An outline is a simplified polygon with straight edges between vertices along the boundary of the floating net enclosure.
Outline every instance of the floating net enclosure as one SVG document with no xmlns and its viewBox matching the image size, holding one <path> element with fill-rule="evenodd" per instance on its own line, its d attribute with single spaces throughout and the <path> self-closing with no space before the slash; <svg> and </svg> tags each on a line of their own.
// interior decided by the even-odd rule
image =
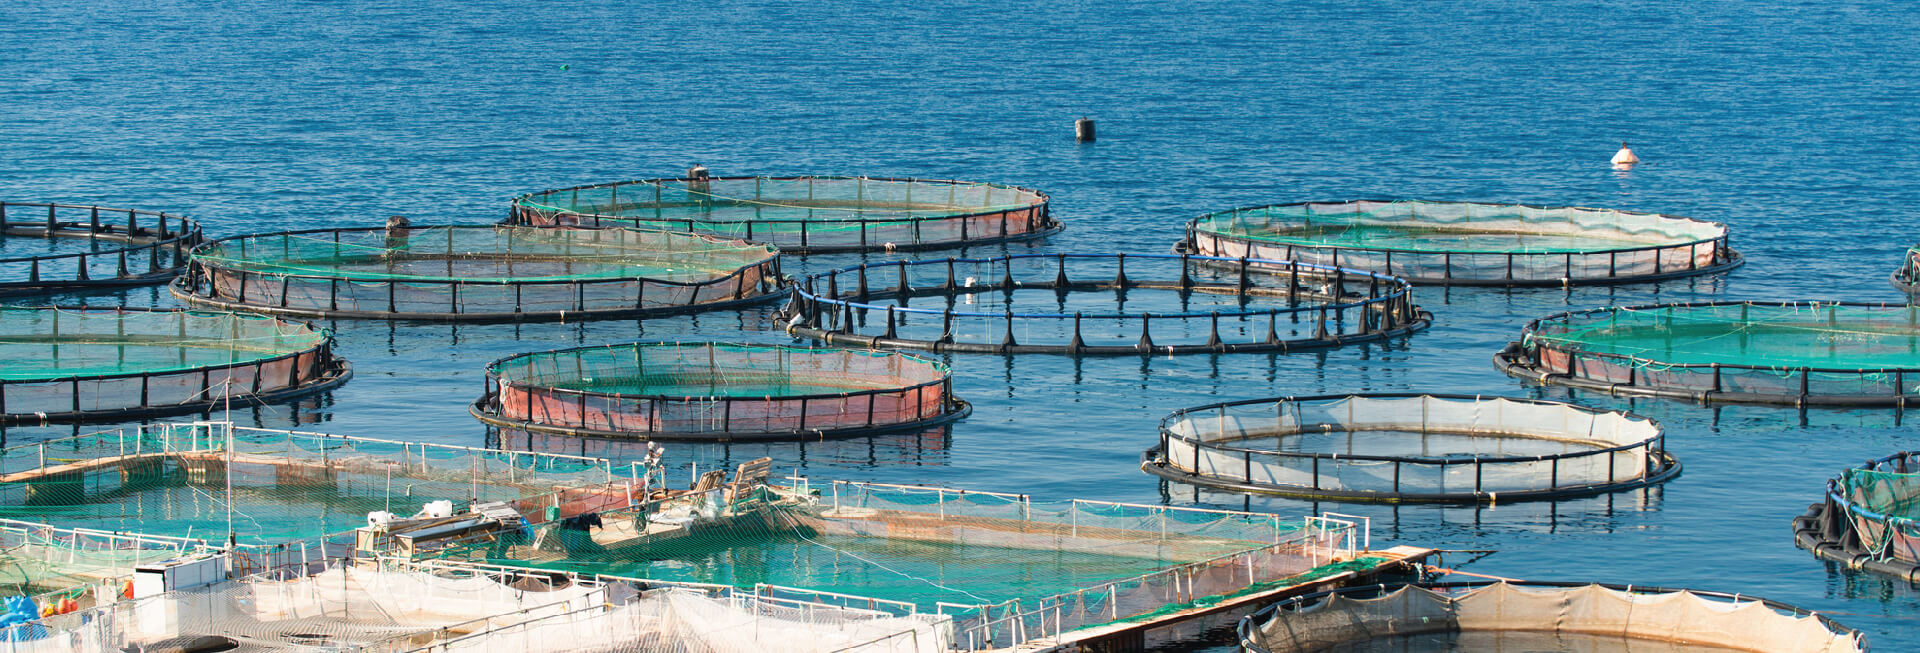
<svg viewBox="0 0 1920 653">
<path fill-rule="evenodd" d="M 1204 215 L 1190 222 L 1182 250 L 1202 255 L 1280 260 L 1370 270 L 1424 284 L 1481 285 L 1561 285 L 1647 281 L 1729 270 L 1744 261 L 1728 244 L 1728 228 L 1723 224 L 1665 215 L 1604 209 L 1453 202 L 1359 200 L 1340 202 L 1311 202 L 1244 208 Z"/>
<path fill-rule="evenodd" d="M 1305 653 L 1321 651 L 1478 651 L 1519 653 L 1535 651 L 1660 651 L 1678 653 L 1761 651 L 1785 653 L 1835 653 L 1868 651 L 1866 636 L 1819 614 L 1761 598 L 1693 590 L 1595 584 L 1504 581 L 1415 585 L 1371 585 L 1315 593 L 1287 599 L 1244 618 L 1237 627 L 1243 648 L 1254 653 Z"/>
<path fill-rule="evenodd" d="M 1909 295 L 1920 294 L 1920 247 L 1909 248 L 1903 255 L 1901 266 L 1890 275 L 1890 281 L 1894 287 Z"/>
<path fill-rule="evenodd" d="M 240 546 L 277 546 L 339 535 L 366 525 L 369 512 L 384 511 L 410 514 L 428 502 L 447 500 L 457 515 L 476 503 L 548 500 L 558 488 L 595 487 L 617 479 L 606 461 L 548 454 L 498 451 L 203 423 L 158 425 L 92 434 L 0 449 L 0 516 L 64 526 L 228 542 L 228 532 Z"/>
<path fill-rule="evenodd" d="M 1809 511 L 1793 521 L 1796 545 L 1821 558 L 1910 582 L 1920 582 L 1920 514 L 1920 452 L 1901 452 L 1848 469 L 1827 483 L 1826 499 L 1809 507 Z"/>
<path fill-rule="evenodd" d="M 1501 502 L 1582 496 L 1641 487 L 1670 479 L 1680 473 L 1680 463 L 1665 451 L 1663 429 L 1654 421 L 1627 413 L 1599 410 L 1558 402 L 1456 395 L 1370 394 L 1290 397 L 1236 401 L 1180 410 L 1161 421 L 1159 446 L 1144 453 L 1142 469 L 1166 479 L 1226 489 L 1313 499 L 1400 502 Z"/>
<path fill-rule="evenodd" d="M 788 309 L 788 333 L 840 345 L 956 352 L 1103 355 L 1311 350 L 1400 337 L 1428 326 L 1432 316 L 1414 304 L 1409 283 L 1379 274 L 1287 262 L 1176 255 L 1085 254 L 1032 254 L 980 259 L 938 259 L 863 264 L 807 277 Z"/>
<path fill-rule="evenodd" d="M 1266 583 L 1351 569 L 1359 536 L 1353 524 L 1312 518 L 1284 520 L 1276 515 L 1087 501 L 1038 502 L 1023 495 L 931 488 L 838 482 L 818 495 L 803 486 L 789 490 L 760 486 L 724 485 L 595 515 L 597 526 L 569 528 L 567 516 L 534 523 L 527 541 L 441 547 L 433 555 L 498 565 L 744 587 L 781 586 L 785 597 L 830 603 L 851 593 L 866 597 L 861 606 L 943 614 L 953 618 L 955 649 L 1001 648 L 1079 628 L 1173 610 Z"/>
<path fill-rule="evenodd" d="M 971 411 L 968 404 L 951 394 L 950 369 L 936 361 L 889 352 L 720 343 L 645 342 L 620 345 L 584 347 L 516 355 L 488 364 L 485 394 L 471 407 L 475 417 L 494 426 L 576 435 L 705 440 L 814 439 L 923 428 L 956 420 Z"/>
<path fill-rule="evenodd" d="M 1510 344 L 1493 359 L 1506 374 L 1542 383 L 1605 391 L 1614 394 L 1669 397 L 1704 402 L 1739 402 L 1796 405 L 1867 405 L 1904 406 L 1920 389 L 1920 308 L 1902 305 L 1829 302 L 1715 302 L 1621 307 L 1562 313 L 1534 320 L 1524 328 L 1521 341 Z"/>
<path fill-rule="evenodd" d="M 269 317 L 166 309 L 62 307 L 0 307 L 0 360 L 9 361 L 0 372 L 0 424 L 111 420 L 206 411 L 231 406 L 251 406 L 288 400 L 335 388 L 352 376 L 348 363 L 334 355 L 331 336 L 326 330 Z"/>
<path fill-rule="evenodd" d="M 688 234 L 630 229 L 552 229 L 498 226 L 444 226 L 391 230 L 381 228 L 325 229 L 242 236 L 209 242 L 194 251 L 189 272 L 171 286 L 174 296 L 192 304 L 296 316 L 453 321 L 505 321 L 637 316 L 735 307 L 774 298 L 786 292 L 774 247 Z"/>
<path fill-rule="evenodd" d="M 187 218 L 149 211 L 47 203 L 0 202 L 0 297 L 164 284 L 187 266 L 187 251 L 201 242 L 201 227 Z"/>
<path fill-rule="evenodd" d="M 733 177 L 702 179 L 654 179 L 564 188 L 514 198 L 511 221 L 536 226 L 633 226 L 699 233 L 773 244 L 790 254 L 866 251 L 899 251 L 957 247 L 1040 238 L 1063 229 L 1049 214 L 1047 195 L 1034 190 L 1003 185 L 941 180 L 801 176 L 797 177 Z"/>
<path fill-rule="evenodd" d="M 726 588 L 626 579 L 552 578 L 507 570 L 383 561 L 290 577 L 259 575 L 132 599 L 1 631 L 12 650 L 114 653 L 125 650 L 169 650 L 197 637 L 226 638 L 244 650 L 413 651 L 661 652 L 758 650 L 792 652 L 946 653 L 951 621 L 936 615 L 898 615 L 828 604 L 796 601 Z"/>
</svg>

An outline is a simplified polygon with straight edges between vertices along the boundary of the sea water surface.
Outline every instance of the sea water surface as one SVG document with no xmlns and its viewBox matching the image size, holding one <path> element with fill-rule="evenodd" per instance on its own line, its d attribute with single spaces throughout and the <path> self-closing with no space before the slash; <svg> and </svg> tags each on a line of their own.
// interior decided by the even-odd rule
<svg viewBox="0 0 1920 653">
<path fill-rule="evenodd" d="M 1793 547 L 1788 525 L 1842 467 L 1916 445 L 1915 431 L 1881 412 L 1700 407 L 1532 389 L 1495 371 L 1488 359 L 1531 318 L 1568 309 L 1706 299 L 1902 299 L 1884 280 L 1911 239 L 1920 199 L 1920 14 L 1903 2 L 1534 2 L 896 3 L 190 2 L 0 2 L 0 198 L 146 208 L 197 217 L 212 235 L 379 223 L 398 213 L 418 224 L 494 222 L 513 194 L 575 184 L 677 175 L 697 161 L 719 174 L 830 174 L 972 179 L 1044 189 L 1067 232 L 1016 252 L 1165 252 L 1191 216 L 1242 205 L 1372 197 L 1604 206 L 1727 221 L 1750 264 L 1728 275 L 1608 288 L 1514 290 L 1421 288 L 1418 301 L 1437 315 L 1433 328 L 1402 342 L 1304 354 L 1112 358 L 945 356 L 976 413 L 948 433 L 802 445 L 668 446 L 669 460 L 706 469 L 771 454 L 781 475 L 929 484 L 1065 497 L 1247 508 L 1298 515 L 1330 508 L 1372 517 L 1374 542 L 1500 551 L 1466 569 L 1501 576 L 1689 587 L 1759 595 L 1826 612 L 1897 651 L 1920 641 L 1920 592 L 1884 580 L 1836 571 Z M 1136 468 L 1161 416 L 1180 407 L 1239 398 L 1348 391 L 1433 391 L 1564 398 L 1633 409 L 1663 421 L 1686 473 L 1658 489 L 1571 501 L 1474 508 L 1378 507 L 1261 499 L 1164 484 Z M 331 322 L 357 376 L 325 399 L 244 412 L 240 422 L 479 446 L 487 432 L 466 414 L 488 360 L 524 351 L 638 339 L 786 340 L 759 310 L 633 321 L 471 326 Z M 59 298 L 62 303 L 173 305 L 162 290 Z M 1627 173 L 1605 165 L 1622 140 L 1647 162 Z M 1097 118 L 1100 141 L 1074 144 L 1072 120 Z M 853 263 L 859 256 L 790 261 L 793 273 Z M 72 431 L 25 427 L 5 433 L 9 445 Z"/>
</svg>

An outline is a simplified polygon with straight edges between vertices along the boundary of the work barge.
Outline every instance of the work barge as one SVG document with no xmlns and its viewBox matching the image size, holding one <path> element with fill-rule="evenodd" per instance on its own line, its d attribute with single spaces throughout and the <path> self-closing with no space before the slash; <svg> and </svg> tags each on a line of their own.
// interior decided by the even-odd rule
<svg viewBox="0 0 1920 653">
<path fill-rule="evenodd" d="M 1305 517 L 1083 500 L 1045 501 L 1018 494 L 788 477 L 774 480 L 768 458 L 691 475 L 691 483 L 671 488 L 664 465 L 617 465 L 605 459 L 469 448 L 198 422 L 150 425 L 0 449 L 0 498 L 20 520 L 0 523 L 19 589 L 39 618 L 4 617 L 0 630 L 5 650 L 109 650 L 222 638 L 253 651 L 340 645 L 397 652 L 511 646 L 535 650 L 590 650 L 594 647 L 547 631 L 593 628 L 638 642 L 722 643 L 723 624 L 749 619 L 777 641 L 723 643 L 771 650 L 932 651 L 1134 651 L 1222 626 L 1278 599 L 1415 573 L 1435 551 L 1412 547 L 1371 548 L 1366 520 L 1332 515 Z M 768 565 L 713 564 L 759 557 Z M 953 563 L 968 571 L 944 576 L 941 567 Z"/>
</svg>

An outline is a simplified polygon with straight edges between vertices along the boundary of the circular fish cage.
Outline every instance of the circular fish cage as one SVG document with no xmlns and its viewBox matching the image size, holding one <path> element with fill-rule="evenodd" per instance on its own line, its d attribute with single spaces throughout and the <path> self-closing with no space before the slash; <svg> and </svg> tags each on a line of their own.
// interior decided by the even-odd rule
<svg viewBox="0 0 1920 653">
<path fill-rule="evenodd" d="M 1724 271 L 1741 265 L 1743 258 L 1728 246 L 1728 227 L 1724 224 L 1668 215 L 1591 208 L 1397 200 L 1361 200 L 1334 202 L 1309 202 L 1242 208 L 1208 214 L 1190 221 L 1179 251 L 1210 256 L 1259 258 L 1370 270 L 1425 285 L 1548 286 L 1642 282 Z"/>
<path fill-rule="evenodd" d="M 1312 499 L 1406 503 L 1477 503 L 1569 498 L 1644 487 L 1666 481 L 1680 474 L 1681 464 L 1664 449 L 1664 432 L 1658 423 L 1640 416 L 1549 401 L 1452 395 L 1394 393 L 1267 398 L 1220 403 L 1181 410 L 1161 420 L 1159 445 L 1143 453 L 1142 470 L 1169 480 L 1236 491 Z"/>
<path fill-rule="evenodd" d="M 1903 255 L 1901 267 L 1891 273 L 1889 279 L 1891 284 L 1897 289 L 1911 296 L 1920 294 L 1920 247 L 1914 247 L 1908 249 Z"/>
<path fill-rule="evenodd" d="M 1920 452 L 1907 451 L 1871 461 L 1847 470 L 1827 482 L 1826 497 L 1792 522 L 1796 546 L 1809 551 L 1819 558 L 1912 583 L 1920 582 L 1920 505 Z"/>
<path fill-rule="evenodd" d="M 0 307 L 0 357 L 10 362 L 0 372 L 0 420 L 7 424 L 119 420 L 207 411 L 233 406 L 251 406 L 280 402 L 330 390 L 351 378 L 350 364 L 334 355 L 332 336 L 324 329 L 264 316 L 163 309 L 69 307 Z"/>
<path fill-rule="evenodd" d="M 971 411 L 970 405 L 952 394 L 949 367 L 936 361 L 892 352 L 725 343 L 642 342 L 629 344 L 572 348 L 505 357 L 487 365 L 485 393 L 471 408 L 472 415 L 490 425 L 536 432 L 605 437 L 688 440 L 821 439 L 920 429 L 961 419 Z"/>
<path fill-rule="evenodd" d="M 864 264 L 809 276 L 798 288 L 785 313 L 789 334 L 847 346 L 1004 354 L 1043 353 L 1082 356 L 1301 351 L 1402 337 L 1429 326 L 1432 316 L 1413 303 L 1411 286 L 1402 280 L 1374 273 L 1288 262 L 1154 254 L 1030 254 L 989 258 L 920 260 Z"/>
<path fill-rule="evenodd" d="M 1772 303 L 1730 301 L 1618 307 L 1560 313 L 1529 322 L 1519 342 L 1513 342 L 1494 357 L 1495 365 L 1507 374 L 1542 384 L 1603 391 L 1617 395 L 1668 397 L 1705 403 L 1726 402 L 1790 405 L 1903 406 L 1920 395 L 1920 308 L 1905 305 L 1831 302 L 1794 302 Z"/>
<path fill-rule="evenodd" d="M 48 203 L 0 202 L 0 296 L 20 296 L 164 284 L 187 266 L 187 251 L 202 241 L 200 225 L 184 217 L 149 211 Z"/>
<path fill-rule="evenodd" d="M 191 304 L 280 315 L 436 321 L 526 321 L 642 316 L 741 307 L 787 294 L 775 247 L 690 234 L 634 229 L 560 229 L 502 226 L 438 226 L 434 227 L 321 229 L 242 236 L 212 241 L 194 250 L 188 272 L 170 286 L 174 296 Z"/>
<path fill-rule="evenodd" d="M 519 196 L 512 201 L 511 223 L 538 226 L 626 226 L 684 231 L 773 244 L 790 254 L 875 251 L 913 251 L 1028 240 L 1053 234 L 1064 228 L 1050 216 L 1048 196 L 1038 191 L 1012 186 L 963 181 L 823 176 L 773 177 L 753 176 L 697 179 L 652 179 L 562 188 Z"/>
<path fill-rule="evenodd" d="M 1286 599 L 1243 618 L 1236 629 L 1243 649 L 1252 653 L 1306 653 L 1320 651 L 1482 651 L 1491 652 L 1664 650 L 1669 651 L 1765 651 L 1783 653 L 1835 653 L 1868 651 L 1867 636 L 1818 613 L 1758 597 L 1686 589 L 1537 581 L 1481 581 L 1466 583 L 1374 584 L 1317 592 Z"/>
</svg>

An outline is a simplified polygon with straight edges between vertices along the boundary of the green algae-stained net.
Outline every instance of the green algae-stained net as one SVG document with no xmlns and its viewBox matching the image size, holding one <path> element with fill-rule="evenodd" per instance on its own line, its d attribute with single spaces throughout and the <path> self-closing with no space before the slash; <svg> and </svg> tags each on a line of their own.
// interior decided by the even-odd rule
<svg viewBox="0 0 1920 653">
<path fill-rule="evenodd" d="M 632 226 L 685 231 L 773 244 L 792 254 L 864 251 L 905 251 L 935 249 L 1042 238 L 1063 228 L 1049 213 L 1049 198 L 1039 191 L 1010 185 L 960 181 L 863 177 L 803 176 L 792 177 L 752 176 L 641 180 L 585 185 L 526 194 L 513 199 L 512 220 L 517 224 L 540 225 Z"/>
<path fill-rule="evenodd" d="M 735 307 L 778 298 L 787 292 L 775 248 L 736 240 L 654 230 L 457 225 L 429 227 L 323 229 L 242 236 L 213 241 L 195 250 L 188 274 L 171 287 L 174 296 L 191 304 L 293 316 L 450 321 L 530 321 L 642 316 Z"/>
<path fill-rule="evenodd" d="M 336 387 L 352 375 L 346 361 L 334 357 L 331 334 L 310 325 L 257 315 L 157 309 L 65 307 L 0 307 L 0 359 L 9 362 L 0 372 L 0 410 L 6 423 L 110 420 L 201 411 L 224 406 L 250 406 L 297 398 Z"/>
<path fill-rule="evenodd" d="M 1469 285 L 1569 285 L 1646 281 L 1722 271 L 1738 266 L 1744 260 L 1728 246 L 1728 229 L 1724 224 L 1661 214 L 1591 208 L 1403 200 L 1361 200 L 1333 202 L 1309 202 L 1250 207 L 1207 214 L 1191 221 L 1180 251 L 1217 256 L 1288 260 L 1376 271 L 1424 284 Z"/>
<path fill-rule="evenodd" d="M 1823 302 L 1714 302 L 1622 307 L 1563 313 L 1535 320 L 1494 360 L 1507 373 L 1543 383 L 1602 389 L 1621 394 L 1664 396 L 1710 402 L 1900 406 L 1920 393 L 1920 308 L 1906 305 Z"/>
</svg>

